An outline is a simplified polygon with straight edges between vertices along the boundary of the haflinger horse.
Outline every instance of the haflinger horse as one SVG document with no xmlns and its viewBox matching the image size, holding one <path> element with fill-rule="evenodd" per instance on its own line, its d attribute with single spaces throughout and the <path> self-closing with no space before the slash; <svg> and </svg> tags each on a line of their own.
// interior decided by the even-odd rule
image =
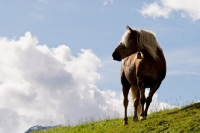
<svg viewBox="0 0 200 133">
<path fill-rule="evenodd" d="M 127 111 L 128 101 L 129 103 L 128 96 L 129 91 L 131 88 L 131 95 L 132 93 L 134 112 L 133 121 L 138 121 L 138 117 L 140 117 L 140 120 L 145 120 L 147 116 L 149 106 L 152 100 L 153 95 L 159 87 L 161 83 L 165 77 L 166 73 L 166 63 L 163 51 L 157 42 L 155 35 L 152 32 L 144 30 L 134 30 L 127 26 L 127 30 L 123 36 L 120 43 L 114 51 L 112 55 L 114 60 L 120 61 L 124 58 L 121 69 L 121 80 L 122 88 L 124 99 L 123 98 L 124 112 L 124 125 L 128 124 Z M 145 98 L 145 88 L 150 88 L 149 94 Z M 145 102 L 146 106 L 144 108 Z"/>
</svg>

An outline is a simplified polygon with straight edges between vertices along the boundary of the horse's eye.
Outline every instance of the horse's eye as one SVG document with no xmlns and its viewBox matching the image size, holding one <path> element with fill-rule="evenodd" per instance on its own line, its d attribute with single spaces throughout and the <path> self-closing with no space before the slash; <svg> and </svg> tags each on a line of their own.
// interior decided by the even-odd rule
<svg viewBox="0 0 200 133">
<path fill-rule="evenodd" d="M 125 49 L 127 48 L 123 45 L 123 47 L 121 48 Z"/>
</svg>

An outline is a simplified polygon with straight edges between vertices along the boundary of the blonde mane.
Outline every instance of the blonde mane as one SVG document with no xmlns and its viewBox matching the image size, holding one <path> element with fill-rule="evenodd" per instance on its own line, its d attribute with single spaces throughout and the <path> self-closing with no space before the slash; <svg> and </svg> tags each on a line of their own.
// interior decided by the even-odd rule
<svg viewBox="0 0 200 133">
<path fill-rule="evenodd" d="M 140 30 L 139 33 L 140 31 L 140 36 L 138 40 L 138 48 L 139 50 L 146 49 L 150 55 L 154 58 L 155 61 L 158 57 L 156 53 L 157 52 L 157 48 L 159 48 L 161 51 L 161 49 L 158 43 L 157 43 L 155 35 L 151 32 L 150 31 Z"/>
<path fill-rule="evenodd" d="M 161 51 L 162 50 L 158 43 L 157 42 L 156 38 L 154 34 L 155 33 L 149 32 L 151 31 L 141 30 L 136 30 L 138 31 L 140 35 L 137 41 L 138 41 L 138 50 L 140 51 L 144 49 L 148 51 L 147 52 L 154 58 L 155 61 L 158 57 L 156 53 L 157 53 L 157 49 L 158 47 Z M 129 38 L 129 37 L 131 33 L 131 31 L 129 30 L 127 30 L 122 37 L 121 42 L 124 46 L 129 47 L 130 44 L 131 46 L 131 43 L 128 38 Z"/>
</svg>

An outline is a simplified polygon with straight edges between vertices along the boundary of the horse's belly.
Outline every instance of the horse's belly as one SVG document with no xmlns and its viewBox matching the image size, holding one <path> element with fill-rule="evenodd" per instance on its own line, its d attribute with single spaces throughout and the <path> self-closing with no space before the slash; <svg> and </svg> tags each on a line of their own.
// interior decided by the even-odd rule
<svg viewBox="0 0 200 133">
<path fill-rule="evenodd" d="M 130 84 L 133 85 L 137 85 L 138 81 L 137 83 L 138 78 L 142 79 L 142 80 L 144 84 L 145 88 L 149 88 L 157 82 L 158 78 L 158 74 L 155 72 L 151 72 L 151 70 L 147 70 L 143 73 L 137 73 L 137 72 L 136 68 L 125 67 L 124 72 L 125 76 Z"/>
<path fill-rule="evenodd" d="M 141 79 L 143 80 L 144 86 L 145 88 L 149 88 L 155 84 L 156 82 L 156 80 L 155 79 L 151 77 L 149 77 Z"/>
<path fill-rule="evenodd" d="M 140 80 L 141 78 L 144 84 L 145 89 L 146 88 L 150 88 L 151 86 L 155 84 L 156 80 L 154 78 L 150 77 L 141 77 Z M 135 74 L 133 75 L 131 75 L 127 74 L 126 77 L 130 84 L 133 85 L 137 85 L 138 82 L 136 81 L 138 80 Z"/>
</svg>

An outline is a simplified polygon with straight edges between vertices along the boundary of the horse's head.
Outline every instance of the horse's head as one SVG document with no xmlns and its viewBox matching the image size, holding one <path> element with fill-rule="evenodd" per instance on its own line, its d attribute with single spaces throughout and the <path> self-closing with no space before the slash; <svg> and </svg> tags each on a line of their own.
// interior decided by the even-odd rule
<svg viewBox="0 0 200 133">
<path fill-rule="evenodd" d="M 119 44 L 115 50 L 114 51 L 112 55 L 114 60 L 120 61 L 125 58 L 138 51 L 137 43 L 138 43 L 139 32 L 135 30 L 132 30 L 129 26 L 125 27 L 127 28 L 127 30 L 124 35 L 123 35 L 121 40 Z"/>
</svg>

